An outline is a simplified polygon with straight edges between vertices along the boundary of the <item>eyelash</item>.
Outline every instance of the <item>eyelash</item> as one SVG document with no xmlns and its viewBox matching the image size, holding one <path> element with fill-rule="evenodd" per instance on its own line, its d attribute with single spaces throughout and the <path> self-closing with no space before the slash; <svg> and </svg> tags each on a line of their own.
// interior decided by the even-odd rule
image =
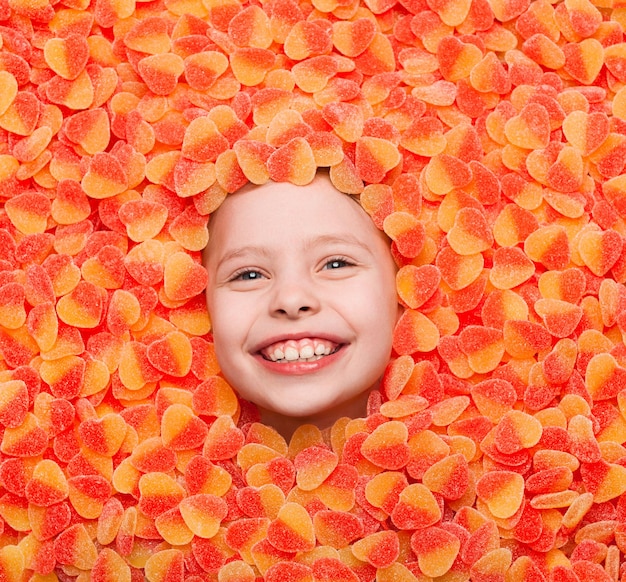
<svg viewBox="0 0 626 582">
<path fill-rule="evenodd" d="M 354 266 L 355 264 L 351 261 L 345 257 L 341 256 L 337 256 L 330 259 L 326 261 L 325 266 L 336 262 L 345 264 L 342 266 Z M 336 270 L 334 269 L 328 269 L 331 270 Z"/>
<path fill-rule="evenodd" d="M 337 256 L 327 260 L 324 265 L 325 267 L 333 263 L 342 263 L 344 267 L 354 266 L 355 264 L 345 257 L 341 256 Z M 243 277 L 248 274 L 253 273 L 260 273 L 260 271 L 256 269 L 250 268 L 246 268 L 242 270 L 235 273 L 230 281 L 245 280 Z M 341 267 L 339 267 L 328 269 L 329 270 L 335 270 Z M 248 279 L 251 280 L 257 280 L 256 279 Z"/>
<path fill-rule="evenodd" d="M 248 274 L 253 273 L 259 273 L 261 272 L 256 269 L 248 268 L 245 268 L 240 271 L 236 272 L 230 280 L 231 281 L 244 280 L 243 277 Z M 257 280 L 256 278 L 254 279 L 248 279 L 251 280 Z"/>
</svg>

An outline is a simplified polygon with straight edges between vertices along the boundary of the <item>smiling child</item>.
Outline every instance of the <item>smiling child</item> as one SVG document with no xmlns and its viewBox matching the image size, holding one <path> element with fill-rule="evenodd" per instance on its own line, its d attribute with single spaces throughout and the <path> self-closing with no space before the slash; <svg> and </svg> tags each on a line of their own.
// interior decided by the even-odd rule
<svg viewBox="0 0 626 582">
<path fill-rule="evenodd" d="M 299 425 L 310 423 L 322 429 L 329 427 L 339 418 L 365 416 L 368 393 L 377 386 L 391 354 L 392 334 L 399 312 L 395 284 L 396 269 L 387 240 L 356 201 L 335 189 L 327 175 L 321 173 L 307 186 L 269 182 L 260 186 L 250 185 L 227 197 L 210 221 L 210 241 L 204 255 L 208 273 L 207 302 L 212 321 L 216 355 L 224 377 L 242 397 L 258 405 L 264 423 L 272 426 L 288 438 Z"/>
</svg>

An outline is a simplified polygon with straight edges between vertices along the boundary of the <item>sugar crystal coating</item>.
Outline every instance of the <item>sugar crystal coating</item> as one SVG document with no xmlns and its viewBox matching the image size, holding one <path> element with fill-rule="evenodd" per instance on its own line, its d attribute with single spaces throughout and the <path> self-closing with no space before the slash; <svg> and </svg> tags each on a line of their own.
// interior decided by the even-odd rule
<svg viewBox="0 0 626 582">
<path fill-rule="evenodd" d="M 170 0 L 164 3 L 9 1 L 0 6 L 0 180 L 3 210 L 0 219 L 0 567 L 6 580 L 170 581 L 339 580 L 606 581 L 623 578 L 626 415 L 625 264 L 626 56 L 621 5 L 600 0 L 516 1 L 276 0 L 270 3 Z M 203 295 L 208 280 L 199 255 L 208 242 L 207 220 L 227 196 L 249 182 L 283 181 L 308 185 L 321 167 L 340 191 L 352 194 L 391 241 L 401 313 L 394 332 L 392 358 L 364 419 L 341 419 L 328 432 L 305 426 L 287 444 L 220 376 Z"/>
</svg>

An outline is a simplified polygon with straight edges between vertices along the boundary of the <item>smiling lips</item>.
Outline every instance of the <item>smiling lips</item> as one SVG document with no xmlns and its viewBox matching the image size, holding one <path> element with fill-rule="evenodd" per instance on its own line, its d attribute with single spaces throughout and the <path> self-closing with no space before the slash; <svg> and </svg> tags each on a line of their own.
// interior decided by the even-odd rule
<svg viewBox="0 0 626 582">
<path fill-rule="evenodd" d="M 274 362 L 281 363 L 312 362 L 316 361 L 335 352 L 339 349 L 340 345 L 327 339 L 317 338 L 302 338 L 304 339 L 280 341 L 271 344 L 260 351 L 261 355 L 267 360 Z"/>
</svg>

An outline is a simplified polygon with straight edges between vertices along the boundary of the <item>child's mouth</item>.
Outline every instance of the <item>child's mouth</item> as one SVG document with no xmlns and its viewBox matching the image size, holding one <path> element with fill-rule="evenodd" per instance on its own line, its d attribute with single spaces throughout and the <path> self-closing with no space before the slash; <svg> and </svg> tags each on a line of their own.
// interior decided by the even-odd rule
<svg viewBox="0 0 626 582">
<path fill-rule="evenodd" d="M 306 362 L 314 362 L 334 353 L 340 349 L 341 345 L 326 339 L 316 338 L 302 338 L 304 339 L 282 341 L 276 342 L 262 349 L 260 353 L 265 360 L 283 364 Z"/>
</svg>

